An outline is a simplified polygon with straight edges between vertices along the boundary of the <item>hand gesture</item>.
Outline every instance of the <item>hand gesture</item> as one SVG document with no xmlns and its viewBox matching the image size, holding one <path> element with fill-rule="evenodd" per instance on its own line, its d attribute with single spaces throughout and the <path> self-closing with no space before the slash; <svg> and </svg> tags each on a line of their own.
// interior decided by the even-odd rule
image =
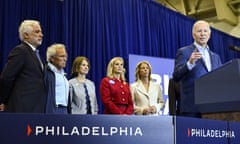
<svg viewBox="0 0 240 144">
<path fill-rule="evenodd" d="M 190 64 L 195 64 L 195 63 L 197 60 L 202 58 L 202 54 L 199 52 L 198 51 L 196 48 L 192 53 L 189 59 Z"/>
</svg>

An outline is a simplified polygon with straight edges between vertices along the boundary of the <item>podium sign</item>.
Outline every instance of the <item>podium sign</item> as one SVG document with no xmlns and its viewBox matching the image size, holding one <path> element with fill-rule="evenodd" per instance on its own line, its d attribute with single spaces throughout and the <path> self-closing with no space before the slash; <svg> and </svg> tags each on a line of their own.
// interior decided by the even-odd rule
<svg viewBox="0 0 240 144">
<path fill-rule="evenodd" d="M 218 121 L 214 120 L 202 119 L 183 117 L 176 117 L 176 144 L 229 144 L 229 141 L 236 138 L 235 133 L 237 132 L 236 131 L 228 129 L 228 123 L 225 121 Z"/>
<path fill-rule="evenodd" d="M 223 112 L 236 111 L 240 111 L 240 61 L 239 59 L 235 59 L 228 62 L 219 68 L 215 70 L 210 72 L 196 80 L 195 81 L 195 103 L 198 107 L 200 112 L 203 113 Z"/>
<path fill-rule="evenodd" d="M 238 122 L 229 122 L 229 129 L 230 131 L 234 131 L 235 133 L 235 138 L 234 139 L 230 139 L 229 144 L 239 144 L 240 142 L 240 123 Z"/>
</svg>

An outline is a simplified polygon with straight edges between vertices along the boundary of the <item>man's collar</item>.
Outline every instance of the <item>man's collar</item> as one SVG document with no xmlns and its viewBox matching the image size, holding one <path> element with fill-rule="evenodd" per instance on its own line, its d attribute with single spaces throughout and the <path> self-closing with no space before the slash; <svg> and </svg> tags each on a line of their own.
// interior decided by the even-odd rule
<svg viewBox="0 0 240 144">
<path fill-rule="evenodd" d="M 205 49 L 209 50 L 209 46 L 207 44 L 206 47 L 203 47 L 198 44 L 195 42 L 194 41 L 194 46 L 195 44 L 196 48 L 200 50 L 200 49 L 207 48 Z"/>
<path fill-rule="evenodd" d="M 60 71 L 56 68 L 57 67 L 52 64 L 53 63 L 48 62 L 48 65 L 50 69 L 54 72 L 58 73 L 65 74 L 63 69 L 60 70 Z"/>
<path fill-rule="evenodd" d="M 38 50 L 32 45 L 29 43 L 29 42 L 25 41 L 24 42 L 31 47 L 33 51 L 34 51 Z"/>
</svg>

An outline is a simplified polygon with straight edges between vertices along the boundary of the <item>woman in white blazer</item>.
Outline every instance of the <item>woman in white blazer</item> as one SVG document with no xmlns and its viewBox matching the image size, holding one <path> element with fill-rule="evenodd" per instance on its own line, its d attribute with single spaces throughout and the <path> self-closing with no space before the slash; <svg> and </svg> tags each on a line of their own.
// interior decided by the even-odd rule
<svg viewBox="0 0 240 144">
<path fill-rule="evenodd" d="M 138 63 L 136 67 L 135 76 L 136 79 L 134 83 L 132 83 L 130 87 L 134 104 L 134 113 L 137 115 L 159 115 L 161 111 L 164 107 L 164 102 L 161 89 L 160 84 L 156 83 L 157 82 L 152 81 L 151 76 L 151 70 L 152 72 L 151 65 L 146 61 L 142 61 Z"/>
</svg>

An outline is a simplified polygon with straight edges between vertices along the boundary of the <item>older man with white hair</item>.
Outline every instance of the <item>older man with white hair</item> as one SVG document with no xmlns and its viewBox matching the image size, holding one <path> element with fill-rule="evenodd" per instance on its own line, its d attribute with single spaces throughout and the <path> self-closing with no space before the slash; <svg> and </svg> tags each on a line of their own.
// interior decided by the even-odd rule
<svg viewBox="0 0 240 144">
<path fill-rule="evenodd" d="M 217 53 L 213 52 L 208 45 L 208 39 L 209 41 L 211 35 L 211 31 L 209 23 L 205 21 L 201 20 L 195 22 L 192 28 L 192 36 L 194 40 L 195 41 L 191 44 L 178 49 L 175 60 L 175 65 L 173 75 L 174 80 L 178 82 L 179 82 L 180 86 L 180 114 L 183 116 L 197 117 L 201 117 L 201 115 L 197 107 L 194 102 L 194 80 L 217 68 L 221 66 L 222 64 L 220 57 Z"/>
<path fill-rule="evenodd" d="M 23 113 L 41 113 L 45 112 L 46 97 L 47 97 L 45 89 L 44 84 L 43 63 L 40 58 L 36 53 L 38 51 L 38 47 L 42 44 L 42 40 L 43 36 L 41 27 L 39 22 L 35 20 L 24 20 L 21 24 L 19 28 L 19 36 L 21 43 L 11 50 L 8 56 L 7 62 L 1 74 L 0 79 L 0 110 L 2 111 L 4 110 L 8 112 Z"/>
<path fill-rule="evenodd" d="M 45 82 L 48 94 L 47 102 L 46 107 L 46 113 L 57 114 L 67 114 L 68 112 L 68 106 L 69 84 L 67 79 L 65 76 L 64 67 L 65 69 L 67 58 L 67 53 L 65 47 L 65 45 L 61 44 L 54 44 L 49 47 L 48 47 L 46 55 L 48 64 L 45 73 Z"/>
</svg>

